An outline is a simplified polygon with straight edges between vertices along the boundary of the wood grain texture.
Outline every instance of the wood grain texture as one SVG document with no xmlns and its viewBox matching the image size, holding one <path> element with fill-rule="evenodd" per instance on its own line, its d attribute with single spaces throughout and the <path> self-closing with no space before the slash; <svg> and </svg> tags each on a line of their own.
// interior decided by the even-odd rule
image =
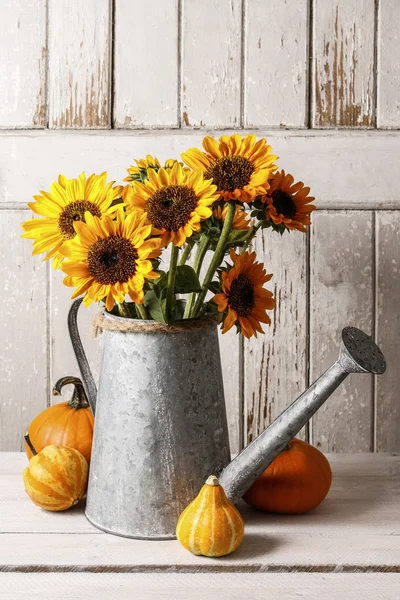
<svg viewBox="0 0 400 600">
<path fill-rule="evenodd" d="M 219 128 L 240 126 L 241 46 L 241 20 L 242 0 L 229 0 L 222 2 L 215 0 L 183 0 L 182 95 L 182 126 L 187 127 L 204 127 Z"/>
<path fill-rule="evenodd" d="M 371 335 L 373 329 L 373 259 L 372 214 L 368 212 L 352 211 L 322 212 L 316 211 L 311 233 L 310 280 L 310 375 L 312 382 L 337 360 L 342 327 L 349 325 L 356 326 Z M 312 443 L 325 452 L 356 452 L 371 451 L 372 445 L 373 410 L 372 405 L 372 376 L 352 374 L 333 394 L 312 419 Z"/>
<path fill-rule="evenodd" d="M 242 390 L 242 385 L 241 358 L 240 353 L 241 337 L 236 332 L 236 327 L 223 335 L 221 325 L 219 328 L 219 342 L 223 380 L 224 392 L 227 416 L 230 448 L 231 453 L 238 453 L 243 447 L 243 429 L 242 425 L 243 419 Z M 206 274 L 213 255 L 209 250 L 204 259 L 200 274 L 200 281 L 202 282 Z M 194 257 L 195 253 L 193 252 L 187 264 L 193 265 Z M 210 291 L 206 296 L 206 300 L 211 299 L 213 295 Z M 226 257 L 226 262 L 231 263 L 230 258 Z"/>
<path fill-rule="evenodd" d="M 246 531 L 254 534 L 259 526 L 264 531 L 270 530 L 271 535 L 287 536 L 300 533 L 311 536 L 318 535 L 323 531 L 325 535 L 335 535 L 342 532 L 347 527 L 351 527 L 352 535 L 363 535 L 369 533 L 376 535 L 394 535 L 397 530 L 399 491 L 398 480 L 400 474 L 399 457 L 382 454 L 359 454 L 355 455 L 327 454 L 333 473 L 333 483 L 327 499 L 316 509 L 304 515 L 290 516 L 263 513 L 254 510 L 243 502 L 238 505 L 246 523 Z M 26 455 L 17 453 L 2 453 L 0 457 L 0 476 L 2 484 L 0 488 L 0 502 L 2 514 L 0 533 L 85 534 L 98 534 L 106 538 L 110 537 L 92 526 L 84 517 L 84 502 L 72 510 L 57 514 L 42 511 L 30 502 L 24 490 L 21 474 L 27 463 Z M 21 521 L 21 513 L 25 517 Z M 149 548 L 154 544 L 150 541 Z"/>
<path fill-rule="evenodd" d="M 307 381 L 306 348 L 307 323 L 306 312 L 307 285 L 306 280 L 306 235 L 296 231 L 282 236 L 268 228 L 264 233 L 256 238 L 255 249 L 257 253 L 257 260 L 264 263 L 267 273 L 273 273 L 273 279 L 265 285 L 273 292 L 276 302 L 276 309 L 269 313 L 272 323 L 263 327 L 266 334 L 245 341 L 244 356 L 245 444 L 249 443 L 260 433 L 291 403 L 305 390 Z"/>
<path fill-rule="evenodd" d="M 147 128 L 178 127 L 178 0 L 157 0 L 147 3 L 137 0 L 118 0 L 115 6 L 115 46 L 114 50 L 115 64 L 114 127 L 127 129 Z"/>
<path fill-rule="evenodd" d="M 29 584 L 29 600 L 69 600 L 90 593 L 98 600 L 108 600 L 118 592 L 118 600 L 130 600 L 137 594 L 140 600 L 158 600 L 169 597 L 175 600 L 204 600 L 211 590 L 221 600 L 242 600 L 246 597 L 255 600 L 265 600 L 267 590 L 269 600 L 336 600 L 341 597 L 350 600 L 398 600 L 399 575 L 376 573 L 372 574 L 266 573 L 231 573 L 227 574 L 215 573 L 202 574 L 164 573 L 141 574 L 55 573 L 32 573 L 28 575 L 21 573 L 0 573 L 1 598 L 8 600 L 25 600 Z"/>
<path fill-rule="evenodd" d="M 400 33 L 398 25 L 400 20 L 400 4 L 392 0 L 380 0 L 378 16 L 377 63 L 377 126 L 380 128 L 400 128 L 400 63 L 398 57 L 400 50 Z"/>
<path fill-rule="evenodd" d="M 400 451 L 400 375 L 398 365 L 400 326 L 400 313 L 399 309 L 400 289 L 400 212 L 378 212 L 376 216 L 376 268 L 377 280 L 376 323 L 377 341 L 385 356 L 387 363 L 387 370 L 384 376 L 376 378 L 376 451 Z"/>
<path fill-rule="evenodd" d="M 103 533 L 88 524 L 84 516 L 82 506 L 59 514 L 43 511 L 33 505 L 24 493 L 21 474 L 26 464 L 26 455 L 0 454 L 0 527 L 2 543 L 0 547 L 0 571 L 25 571 L 25 578 L 31 573 L 40 571 L 114 573 L 126 573 L 183 572 L 187 573 L 241 571 L 245 573 L 280 572 L 317 572 L 329 574 L 375 571 L 400 573 L 400 526 L 398 517 L 400 464 L 400 457 L 380 454 L 347 455 L 328 455 L 333 473 L 332 488 L 326 500 L 317 508 L 305 515 L 289 517 L 263 513 L 252 509 L 242 502 L 239 507 L 245 521 L 246 531 L 243 543 L 233 554 L 220 559 L 213 559 L 192 555 L 176 541 L 159 542 L 127 539 Z"/>
<path fill-rule="evenodd" d="M 314 127 L 372 127 L 374 123 L 374 40 L 375 0 L 336 0 L 329 2 L 322 0 L 315 0 L 313 16 L 314 27 L 313 44 L 314 81 L 312 106 Z"/>
<path fill-rule="evenodd" d="M 245 122 L 247 127 L 306 127 L 308 118 L 306 106 L 308 62 L 307 54 L 308 38 L 308 0 L 299 0 L 294 3 L 287 0 L 248 0 L 246 11 L 246 54 L 245 99 L 246 115 Z"/>
<path fill-rule="evenodd" d="M 6 261 L 2 260 L 0 266 L 0 277 L 2 282 L 3 300 L 0 307 L 1 338 L 0 351 L 0 387 L 1 391 L 0 406 L 0 450 L 21 450 L 23 446 L 23 434 L 34 417 L 47 406 L 47 362 L 48 358 L 47 341 L 46 264 L 31 257 L 32 247 L 30 241 L 20 238 L 22 222 L 32 216 L 26 211 L 0 211 L 0 257 L 7 257 Z"/>
<path fill-rule="evenodd" d="M 38 189 L 47 189 L 60 173 L 64 173 L 69 177 L 76 177 L 84 168 L 87 174 L 107 170 L 110 178 L 120 181 L 125 177 L 127 166 L 132 163 L 133 157 L 140 158 L 149 153 L 155 154 L 161 161 L 173 157 L 179 157 L 180 153 L 192 146 L 201 147 L 203 131 L 183 132 L 89 132 L 0 132 L 0 144 L 8 150 L 0 155 L 0 204 L 25 204 Z M 268 132 L 260 130 L 257 137 L 268 136 L 268 141 L 279 156 L 279 165 L 293 174 L 296 180 L 300 179 L 310 186 L 319 208 L 400 208 L 397 176 L 400 136 L 389 132 L 355 132 L 350 135 L 344 132 L 312 131 L 291 132 L 281 131 Z M 379 177 L 369 178 L 365 174 L 379 171 Z M 224 132 L 213 133 L 218 136 Z"/>
<path fill-rule="evenodd" d="M 8 0 L 2 4 L 0 24 L 0 128 L 45 128 L 47 118 L 46 93 L 46 0 Z"/>
<path fill-rule="evenodd" d="M 332 487 L 326 500 L 316 509 L 304 515 L 293 515 L 289 516 L 264 513 L 254 510 L 243 502 L 238 506 L 245 520 L 247 533 L 260 533 L 264 532 L 283 537 L 301 533 L 316 536 L 321 534 L 333 536 L 342 533 L 347 527 L 351 527 L 351 536 L 364 535 L 395 535 L 398 529 L 399 476 L 400 472 L 399 457 L 385 454 L 327 454 L 333 473 Z M 0 533 L 17 534 L 96 534 L 115 541 L 114 537 L 106 534 L 92 526 L 84 516 L 84 503 L 79 504 L 76 508 L 57 514 L 41 510 L 30 502 L 24 490 L 21 474 L 28 461 L 24 453 L 0 453 L 0 504 L 1 510 Z M 151 549 L 155 542 L 148 542 L 147 547 Z M 140 554 L 130 558 L 140 561 Z M 175 544 L 171 543 L 168 549 L 175 548 Z"/>
<path fill-rule="evenodd" d="M 219 333 L 219 339 L 225 399 L 227 415 L 229 434 L 230 449 L 232 453 L 237 453 L 243 448 L 243 441 L 241 438 L 243 414 L 242 413 L 243 408 L 241 404 L 241 383 L 240 350 L 240 336 L 236 334 L 235 329 L 225 334 Z"/>
<path fill-rule="evenodd" d="M 111 41 L 110 4 L 109 0 L 50 0 L 49 8 L 49 126 L 53 128 L 110 128 L 110 87 Z"/>
</svg>

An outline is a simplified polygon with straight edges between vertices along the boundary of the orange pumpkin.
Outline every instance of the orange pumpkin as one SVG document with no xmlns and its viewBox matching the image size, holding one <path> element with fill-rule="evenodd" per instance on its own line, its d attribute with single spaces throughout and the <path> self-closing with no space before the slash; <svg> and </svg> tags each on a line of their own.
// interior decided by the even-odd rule
<svg viewBox="0 0 400 600">
<path fill-rule="evenodd" d="M 223 489 L 215 476 L 210 476 L 196 498 L 188 505 L 179 518 L 176 530 L 176 537 L 186 549 L 197 555 L 202 555 L 210 557 L 219 557 L 233 552 L 241 543 L 244 535 L 244 522 L 238 510 L 227 498 Z"/>
<path fill-rule="evenodd" d="M 91 454 L 94 420 L 81 380 L 74 377 L 65 377 L 57 381 L 53 389 L 53 395 L 60 395 L 62 387 L 69 384 L 74 384 L 74 391 L 70 401 L 56 404 L 46 409 L 35 417 L 28 429 L 29 438 L 38 453 L 50 444 L 73 448 L 80 451 L 89 464 Z M 29 460 L 32 456 L 32 452 L 26 443 L 25 450 Z"/>
<path fill-rule="evenodd" d="M 330 466 L 325 456 L 317 449 L 311 445 L 298 439 L 294 438 L 285 450 L 280 453 L 271 464 L 261 475 L 243 497 L 247 503 L 261 510 L 277 513 L 288 514 L 302 514 L 318 506 L 325 498 L 330 488 L 332 477 Z"/>
<path fill-rule="evenodd" d="M 86 491 L 88 475 L 88 463 L 82 454 L 76 449 L 51 445 L 46 446 L 41 452 L 35 454 L 35 450 L 30 441 L 27 433 L 25 439 L 33 454 L 28 466 L 23 473 L 23 479 L 26 493 L 37 506 L 50 511 L 63 511 L 77 504 Z"/>
</svg>

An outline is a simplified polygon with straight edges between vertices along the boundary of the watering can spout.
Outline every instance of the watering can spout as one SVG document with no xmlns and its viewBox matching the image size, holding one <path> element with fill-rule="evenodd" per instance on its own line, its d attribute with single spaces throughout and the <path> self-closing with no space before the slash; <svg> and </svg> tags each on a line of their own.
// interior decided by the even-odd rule
<svg viewBox="0 0 400 600">
<path fill-rule="evenodd" d="M 368 335 L 353 327 L 345 327 L 342 332 L 341 346 L 338 360 L 324 373 L 263 432 L 228 465 L 219 476 L 219 480 L 231 502 L 237 502 L 275 458 L 310 419 L 346 377 L 350 373 L 362 373 L 383 374 L 386 368 L 385 358 L 379 348 Z"/>
<path fill-rule="evenodd" d="M 78 328 L 77 319 L 78 310 L 84 297 L 80 297 L 73 302 L 68 314 L 68 327 L 71 341 L 81 374 L 84 387 L 92 413 L 95 415 L 97 392 L 96 384 L 93 377 L 81 340 Z"/>
</svg>

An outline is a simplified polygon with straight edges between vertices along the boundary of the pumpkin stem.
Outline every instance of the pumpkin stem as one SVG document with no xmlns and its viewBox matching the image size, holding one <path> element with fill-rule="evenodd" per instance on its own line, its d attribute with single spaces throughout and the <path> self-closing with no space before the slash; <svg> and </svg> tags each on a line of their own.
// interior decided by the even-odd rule
<svg viewBox="0 0 400 600">
<path fill-rule="evenodd" d="M 64 386 L 70 384 L 74 385 L 74 391 L 72 396 L 68 404 L 69 407 L 77 409 L 88 408 L 89 404 L 82 382 L 79 378 L 71 376 L 67 376 L 58 380 L 54 386 L 52 393 L 56 396 L 61 395 L 61 391 Z"/>
<path fill-rule="evenodd" d="M 205 483 L 206 483 L 206 485 L 214 486 L 218 486 L 219 484 L 218 478 L 216 476 L 212 475 L 210 476 L 209 476 Z"/>
<path fill-rule="evenodd" d="M 31 442 L 28 431 L 24 434 L 24 438 L 31 451 L 33 455 L 34 456 L 36 456 L 38 454 Z"/>
</svg>

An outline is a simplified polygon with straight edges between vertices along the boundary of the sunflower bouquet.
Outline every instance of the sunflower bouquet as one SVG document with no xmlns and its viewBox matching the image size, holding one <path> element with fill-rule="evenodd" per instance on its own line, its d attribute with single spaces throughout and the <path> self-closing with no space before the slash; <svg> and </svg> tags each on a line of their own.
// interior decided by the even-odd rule
<svg viewBox="0 0 400 600">
<path fill-rule="evenodd" d="M 108 181 L 106 173 L 69 179 L 62 175 L 50 186 L 50 192 L 41 191 L 28 206 L 38 217 L 23 223 L 24 236 L 33 240 L 33 254 L 46 253 L 44 260 L 52 259 L 54 268 L 65 272 L 64 285 L 75 288 L 72 298 L 84 295 L 84 306 L 103 300 L 108 311 L 126 318 L 149 319 L 168 324 L 177 320 L 195 318 L 214 312 L 220 312 L 224 334 L 234 325 L 247 338 L 264 332 L 260 323 L 271 323 L 267 311 L 274 308 L 274 294 L 263 286 L 272 278 L 249 248 L 258 231 L 268 227 L 281 234 L 291 230 L 306 231 L 314 207 L 307 187 L 301 182 L 294 183 L 293 176 L 277 170 L 276 157 L 264 138 L 257 141 L 256 135 L 234 135 L 215 139 L 208 136 L 203 139 L 203 151 L 193 147 L 181 155 L 182 162 L 171 158 L 162 167 L 158 160 L 149 155 L 129 168 L 124 187 Z M 206 269 L 204 259 L 211 255 Z"/>
</svg>

